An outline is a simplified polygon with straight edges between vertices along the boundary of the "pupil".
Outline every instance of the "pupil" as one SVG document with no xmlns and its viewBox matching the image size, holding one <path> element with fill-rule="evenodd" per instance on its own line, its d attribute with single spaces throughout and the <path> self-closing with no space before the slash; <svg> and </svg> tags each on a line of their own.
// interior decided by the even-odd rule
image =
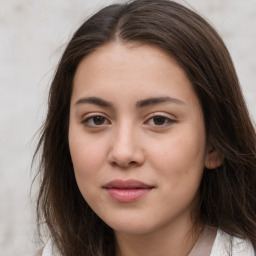
<svg viewBox="0 0 256 256">
<path fill-rule="evenodd" d="M 154 117 L 154 118 L 153 121 L 154 119 L 154 124 L 157 125 L 161 125 L 165 123 L 165 117 L 157 116 L 158 117 Z"/>
<path fill-rule="evenodd" d="M 93 118 L 93 120 L 96 125 L 100 125 L 104 123 L 105 119 L 104 118 L 100 116 L 97 116 Z"/>
</svg>

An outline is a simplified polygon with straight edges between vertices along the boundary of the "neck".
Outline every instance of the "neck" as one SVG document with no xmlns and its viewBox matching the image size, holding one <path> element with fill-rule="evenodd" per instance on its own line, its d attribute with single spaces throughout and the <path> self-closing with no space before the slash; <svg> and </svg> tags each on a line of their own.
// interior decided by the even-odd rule
<svg viewBox="0 0 256 256">
<path fill-rule="evenodd" d="M 162 227 L 157 230 L 158 231 L 154 230 L 154 232 L 149 232 L 145 234 L 127 234 L 120 232 L 115 232 L 116 240 L 116 256 L 131 256 L 129 255 L 138 256 L 144 255 L 151 256 L 155 255 L 160 256 L 187 256 L 192 249 L 200 234 L 204 225 L 200 224 L 194 228 L 191 222 L 189 226 L 188 223 L 183 223 Z"/>
</svg>

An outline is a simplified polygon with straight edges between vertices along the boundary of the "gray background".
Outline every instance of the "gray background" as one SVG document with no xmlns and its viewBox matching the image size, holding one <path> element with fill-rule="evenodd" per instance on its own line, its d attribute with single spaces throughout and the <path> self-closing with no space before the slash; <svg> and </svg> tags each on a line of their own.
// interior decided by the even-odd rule
<svg viewBox="0 0 256 256">
<path fill-rule="evenodd" d="M 34 198 L 35 190 L 30 194 L 30 187 L 35 170 L 30 166 L 33 153 L 37 140 L 36 132 L 41 125 L 46 109 L 47 93 L 52 76 L 58 60 L 68 40 L 74 31 L 86 17 L 112 1 L 107 0 L 0 0 L 0 128 L 0 256 L 18 255 L 23 256 L 32 255 L 36 248 L 35 241 Z M 217 0 L 213 1 L 199 0 L 187 0 L 188 4 L 213 24 L 225 41 L 234 61 L 246 100 L 252 117 L 256 121 L 256 110 L 255 106 L 256 98 L 256 0 Z"/>
</svg>

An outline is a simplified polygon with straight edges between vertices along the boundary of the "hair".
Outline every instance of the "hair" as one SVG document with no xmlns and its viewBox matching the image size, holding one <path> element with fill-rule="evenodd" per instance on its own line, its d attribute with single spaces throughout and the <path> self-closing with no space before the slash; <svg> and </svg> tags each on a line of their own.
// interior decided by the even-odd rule
<svg viewBox="0 0 256 256">
<path fill-rule="evenodd" d="M 74 34 L 67 46 L 60 60 L 50 88 L 48 104 L 48 113 L 42 128 L 40 138 L 35 155 L 40 154 L 40 163 L 38 173 L 41 181 L 37 202 L 37 223 L 45 223 L 50 236 L 62 256 L 96 255 L 113 256 L 115 252 L 115 242 L 113 230 L 104 223 L 92 210 L 82 196 L 78 188 L 75 177 L 69 149 L 68 137 L 70 102 L 74 75 L 81 60 L 104 44 L 117 41 L 122 43 L 137 42 L 147 45 L 152 45 L 161 49 L 174 58 L 183 69 L 193 86 L 202 106 L 208 142 L 219 152 L 223 159 L 223 165 L 213 170 L 205 169 L 199 190 L 200 198 L 198 217 L 204 224 L 221 229 L 231 235 L 250 240 L 255 248 L 256 246 L 256 138 L 254 126 L 251 120 L 240 88 L 238 79 L 229 53 L 217 32 L 199 15 L 193 11 L 175 2 L 166 0 L 137 0 L 122 4 L 113 4 L 102 9 L 86 21 L 82 25 Z M 38 224 L 40 230 L 42 225 Z"/>
</svg>

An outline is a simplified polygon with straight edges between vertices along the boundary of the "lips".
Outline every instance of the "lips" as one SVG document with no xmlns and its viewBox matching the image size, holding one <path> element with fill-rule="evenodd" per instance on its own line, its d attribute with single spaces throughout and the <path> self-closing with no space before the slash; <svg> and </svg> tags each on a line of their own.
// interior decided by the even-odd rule
<svg viewBox="0 0 256 256">
<path fill-rule="evenodd" d="M 114 180 L 103 186 L 103 187 L 111 198 L 115 201 L 120 202 L 131 202 L 135 201 L 139 199 L 150 192 L 154 187 L 154 186 L 146 184 L 142 182 L 135 180 Z"/>
</svg>

